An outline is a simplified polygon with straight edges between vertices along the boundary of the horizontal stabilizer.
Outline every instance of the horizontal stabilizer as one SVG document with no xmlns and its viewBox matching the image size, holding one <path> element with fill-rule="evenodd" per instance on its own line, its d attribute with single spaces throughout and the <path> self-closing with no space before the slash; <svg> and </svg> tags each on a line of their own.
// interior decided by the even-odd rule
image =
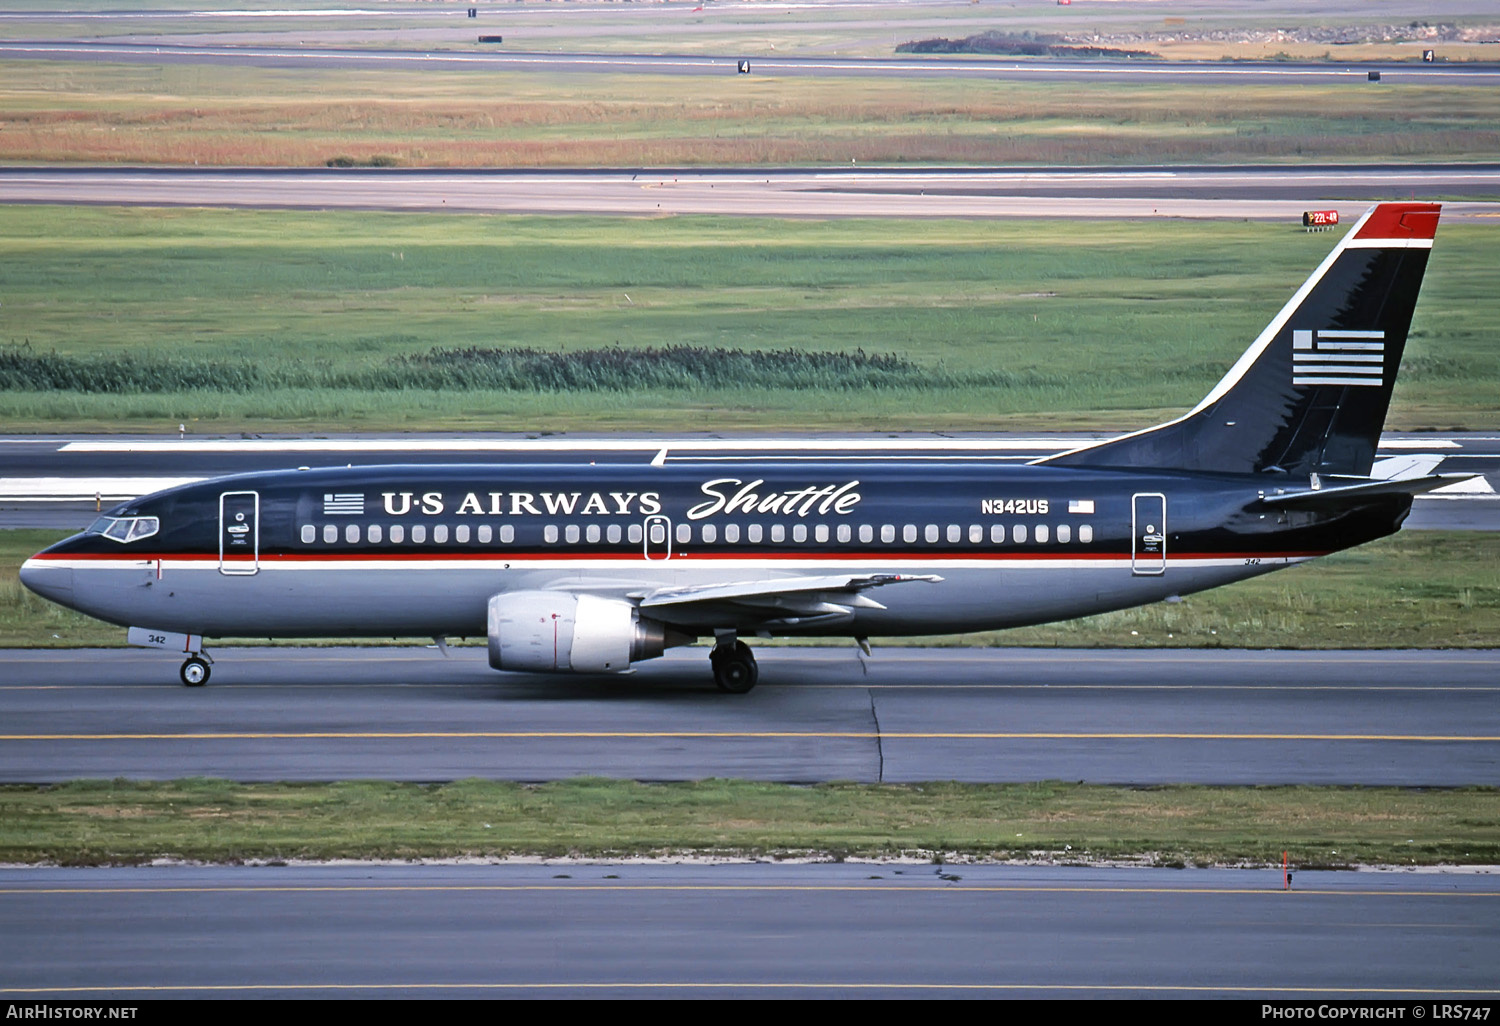
<svg viewBox="0 0 1500 1026">
<path fill-rule="evenodd" d="M 1384 480 L 1400 480 L 1418 478 L 1432 474 L 1446 458 L 1443 454 L 1403 454 L 1375 461 L 1370 471 L 1369 477 Z"/>
<path fill-rule="evenodd" d="M 1325 509 L 1356 505 L 1387 496 L 1420 494 L 1472 479 L 1480 475 L 1461 474 L 1437 474 L 1420 477 L 1394 480 L 1369 480 L 1357 483 L 1262 496 L 1261 503 L 1274 507 L 1293 509 Z"/>
</svg>

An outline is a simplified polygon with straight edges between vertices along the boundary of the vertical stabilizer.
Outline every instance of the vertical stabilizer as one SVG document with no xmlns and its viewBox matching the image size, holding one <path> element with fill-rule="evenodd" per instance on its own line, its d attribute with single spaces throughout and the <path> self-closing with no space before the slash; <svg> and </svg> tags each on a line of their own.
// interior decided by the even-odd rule
<svg viewBox="0 0 1500 1026">
<path fill-rule="evenodd" d="M 1172 422 L 1036 462 L 1077 466 L 1132 467 L 1252 473 L 1367 475 L 1371 468 L 1439 218 L 1439 204 L 1386 202 L 1368 210 L 1203 401 L 1187 415 Z"/>
</svg>

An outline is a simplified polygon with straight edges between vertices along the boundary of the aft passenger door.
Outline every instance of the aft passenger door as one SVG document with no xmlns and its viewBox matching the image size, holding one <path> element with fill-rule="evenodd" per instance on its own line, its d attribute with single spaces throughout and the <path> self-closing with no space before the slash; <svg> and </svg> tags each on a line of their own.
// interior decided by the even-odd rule
<svg viewBox="0 0 1500 1026">
<path fill-rule="evenodd" d="M 1159 575 L 1164 573 L 1166 562 L 1166 496 L 1161 493 L 1138 493 L 1133 496 L 1133 519 L 1132 572 L 1136 575 Z"/>
<path fill-rule="evenodd" d="M 255 575 L 258 571 L 258 529 L 259 495 L 252 490 L 221 493 L 219 508 L 219 571 L 226 575 Z"/>
</svg>

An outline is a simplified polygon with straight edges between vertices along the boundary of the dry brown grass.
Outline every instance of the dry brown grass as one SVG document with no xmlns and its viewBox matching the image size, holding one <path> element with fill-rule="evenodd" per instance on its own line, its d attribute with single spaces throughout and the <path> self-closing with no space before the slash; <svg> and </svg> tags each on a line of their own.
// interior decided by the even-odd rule
<svg viewBox="0 0 1500 1026">
<path fill-rule="evenodd" d="M 1143 161 L 1277 160 L 1301 157 L 1324 159 L 1431 159 L 1500 154 L 1500 131 L 1452 131 L 1414 135 L 1396 132 L 1339 137 L 1311 133 L 1277 137 L 1215 137 L 1162 140 L 1134 135 L 1019 137 L 955 134 L 893 133 L 874 136 L 825 134 L 820 137 L 788 135 L 731 138 L 595 139 L 422 139 L 411 140 L 305 137 L 276 134 L 166 134 L 149 131 L 102 131 L 90 128 L 47 131 L 0 129 L 0 162 L 193 164 L 236 166 L 314 166 L 340 155 L 363 161 L 388 155 L 404 166 L 455 167 L 528 167 L 882 163 L 1060 164 Z"/>
<path fill-rule="evenodd" d="M 90 66 L 64 76 L 39 79 L 0 61 L 0 160 L 306 166 L 343 154 L 361 160 L 388 155 L 409 166 L 516 166 L 898 162 L 996 163 L 1492 157 L 1500 152 L 1500 133 L 1488 101 L 1471 90 L 1437 87 L 1384 88 L 1345 83 L 1316 88 L 1279 86 L 1225 89 L 1148 86 L 1057 86 L 992 82 L 853 80 L 695 80 L 691 85 L 652 76 L 601 76 L 564 80 L 509 75 L 316 73 L 295 76 L 256 69 L 196 70 Z"/>
</svg>

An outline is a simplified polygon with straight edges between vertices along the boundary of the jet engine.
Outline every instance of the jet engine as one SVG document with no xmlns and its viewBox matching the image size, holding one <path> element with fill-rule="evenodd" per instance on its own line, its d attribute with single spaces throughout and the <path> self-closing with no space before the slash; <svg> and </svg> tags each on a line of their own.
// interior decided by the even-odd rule
<svg viewBox="0 0 1500 1026">
<path fill-rule="evenodd" d="M 543 672 L 616 672 L 628 669 L 632 662 L 661 656 L 667 647 L 689 643 L 695 639 L 655 621 L 640 618 L 637 609 L 629 602 L 570 592 L 527 591 L 501 593 L 490 597 L 488 608 L 488 642 L 490 666 L 500 670 Z"/>
</svg>

